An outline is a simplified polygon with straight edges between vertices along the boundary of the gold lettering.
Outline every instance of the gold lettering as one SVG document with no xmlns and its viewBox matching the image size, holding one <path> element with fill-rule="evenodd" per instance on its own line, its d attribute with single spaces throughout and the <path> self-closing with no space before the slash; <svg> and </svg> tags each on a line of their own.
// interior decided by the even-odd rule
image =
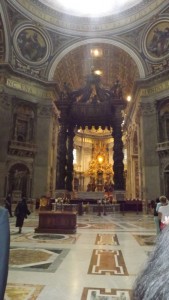
<svg viewBox="0 0 169 300">
<path fill-rule="evenodd" d="M 7 86 L 16 90 L 19 90 L 35 96 L 43 98 L 53 98 L 54 100 L 54 93 L 53 95 L 52 91 L 45 91 L 37 87 L 26 84 L 22 82 L 21 82 L 8 78 L 6 84 Z"/>
<path fill-rule="evenodd" d="M 164 91 L 169 88 L 169 81 L 164 81 L 166 82 L 160 83 L 157 85 L 156 86 L 145 89 L 141 89 L 140 94 L 140 96 L 149 96 L 153 94 L 158 93 L 162 91 Z"/>
</svg>

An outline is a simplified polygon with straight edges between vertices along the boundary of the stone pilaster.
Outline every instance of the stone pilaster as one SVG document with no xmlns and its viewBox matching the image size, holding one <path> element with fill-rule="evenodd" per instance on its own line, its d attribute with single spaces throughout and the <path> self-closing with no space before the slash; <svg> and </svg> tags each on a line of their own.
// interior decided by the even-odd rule
<svg viewBox="0 0 169 300">
<path fill-rule="evenodd" d="M 56 177 L 56 190 L 64 190 L 65 188 L 66 167 L 66 162 L 67 148 L 66 143 L 67 145 L 67 126 L 63 123 L 61 123 L 60 126 L 58 138 L 58 145 L 57 154 Z"/>
<path fill-rule="evenodd" d="M 36 125 L 36 135 L 37 153 L 35 157 L 34 164 L 33 190 L 33 197 L 40 197 L 41 195 L 48 194 L 49 192 L 50 186 L 49 188 L 50 182 L 50 153 L 52 146 L 52 125 L 53 120 L 52 117 L 53 113 L 52 104 L 47 103 L 49 104 L 39 104 L 38 107 Z"/>
<path fill-rule="evenodd" d="M 74 128 L 70 126 L 68 130 L 68 144 L 67 161 L 67 171 L 66 184 L 66 188 L 68 191 L 72 191 L 73 189 L 72 183 L 73 181 L 73 139 L 75 135 L 74 130 Z"/>
<path fill-rule="evenodd" d="M 140 154 L 142 161 L 142 194 L 144 200 L 149 200 L 154 199 L 159 196 L 160 191 L 159 170 L 159 159 L 158 154 L 156 150 L 158 139 L 158 122 L 157 115 L 156 106 L 154 102 L 145 102 L 141 103 L 140 130 Z"/>
<path fill-rule="evenodd" d="M 3 93 L 1 93 L 0 96 L 0 139 L 1 143 L 0 152 L 0 179 L 1 177 L 0 184 L 0 197 L 3 197 L 5 192 L 5 178 L 7 174 L 6 173 L 6 163 L 7 157 L 8 143 L 10 135 L 11 123 L 11 99 L 7 94 Z"/>
<path fill-rule="evenodd" d="M 124 170 L 123 157 L 124 159 L 123 150 L 122 131 L 122 114 L 120 109 L 117 109 L 115 115 L 115 120 L 113 128 L 113 132 L 112 134 L 114 139 L 114 143 L 113 152 L 114 153 L 113 157 L 114 163 L 113 167 L 114 175 L 114 189 L 117 190 L 124 190 L 125 188 L 124 174 Z"/>
</svg>

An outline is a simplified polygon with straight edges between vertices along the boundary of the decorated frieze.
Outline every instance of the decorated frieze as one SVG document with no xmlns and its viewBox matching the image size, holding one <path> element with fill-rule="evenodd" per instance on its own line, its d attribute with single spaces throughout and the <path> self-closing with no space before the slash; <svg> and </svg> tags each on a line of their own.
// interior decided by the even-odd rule
<svg viewBox="0 0 169 300">
<path fill-rule="evenodd" d="M 68 15 L 64 18 L 62 13 L 51 8 L 44 4 L 39 1 L 31 0 L 30 1 L 24 0 L 17 0 L 18 5 L 20 5 L 22 9 L 27 11 L 43 22 L 48 22 L 50 25 L 58 27 L 68 31 L 78 31 L 78 33 L 90 32 L 97 32 L 115 30 L 133 26 L 131 25 L 137 23 L 141 20 L 148 18 L 149 14 L 154 10 L 159 10 L 160 6 L 164 4 L 165 0 L 160 0 L 156 1 L 152 0 L 147 1 L 147 0 L 142 1 L 137 5 L 132 7 L 124 12 L 121 18 L 119 18 L 119 14 L 115 14 L 102 18 L 102 23 L 100 20 L 99 24 L 93 17 L 93 20 L 86 18 L 81 18 L 81 22 L 79 22 L 79 18 L 74 16 Z"/>
<path fill-rule="evenodd" d="M 141 103 L 140 106 L 140 112 L 144 115 L 151 115 L 155 113 L 156 113 L 156 106 L 154 102 L 149 102 L 145 103 Z"/>
<path fill-rule="evenodd" d="M 52 116 L 54 112 L 53 105 L 51 104 L 49 105 L 38 105 L 38 116 L 43 117 L 48 117 Z"/>
</svg>

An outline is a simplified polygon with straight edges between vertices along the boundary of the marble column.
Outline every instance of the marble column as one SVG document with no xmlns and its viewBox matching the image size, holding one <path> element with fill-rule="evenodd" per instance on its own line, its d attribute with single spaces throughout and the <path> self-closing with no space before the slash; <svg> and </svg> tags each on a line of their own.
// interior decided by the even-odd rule
<svg viewBox="0 0 169 300">
<path fill-rule="evenodd" d="M 113 150 L 114 154 L 113 157 L 114 163 L 113 167 L 114 175 L 114 189 L 117 190 L 125 190 L 124 170 L 123 158 L 124 158 L 123 150 L 122 131 L 122 126 L 121 128 L 122 120 L 122 114 L 120 108 L 117 108 L 115 114 L 115 120 L 114 122 L 112 135 L 114 139 L 114 145 Z"/>
<path fill-rule="evenodd" d="M 158 141 L 158 122 L 156 105 L 153 101 L 146 102 L 141 104 L 140 130 L 140 149 L 141 153 L 140 153 L 142 160 L 142 188 L 143 198 L 149 200 L 154 199 L 159 196 L 160 192 L 160 179 L 159 162 L 159 158 L 156 149 Z"/>
<path fill-rule="evenodd" d="M 73 189 L 72 182 L 73 184 L 73 140 L 75 135 L 74 130 L 74 128 L 73 127 L 69 127 L 68 132 L 68 140 L 67 147 L 68 145 L 67 158 L 67 166 L 66 183 L 66 188 L 68 191 L 72 191 Z"/>
<path fill-rule="evenodd" d="M 67 152 L 67 127 L 65 123 L 63 121 L 60 125 L 58 139 L 57 157 L 56 174 L 56 190 L 63 190 L 65 189 L 65 185 L 66 173 L 67 173 L 66 168 L 67 158 L 66 160 Z"/>
</svg>

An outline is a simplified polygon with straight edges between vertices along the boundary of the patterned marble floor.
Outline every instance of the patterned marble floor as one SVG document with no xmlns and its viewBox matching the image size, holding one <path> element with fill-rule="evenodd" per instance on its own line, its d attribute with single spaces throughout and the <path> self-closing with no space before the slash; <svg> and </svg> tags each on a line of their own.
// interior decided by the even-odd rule
<svg viewBox="0 0 169 300">
<path fill-rule="evenodd" d="M 155 243 L 156 236 L 153 220 L 153 216 L 133 213 L 124 214 L 124 216 L 119 213 L 110 214 L 106 216 L 86 215 L 78 217 L 78 225 L 76 234 L 39 234 L 33 232 L 38 223 L 38 213 L 33 214 L 25 221 L 22 234 L 18 234 L 15 225 L 15 218 L 10 218 L 11 238 L 11 244 L 8 283 L 5 296 L 5 300 L 130 300 L 132 287 L 135 277 L 145 262 Z"/>
</svg>

